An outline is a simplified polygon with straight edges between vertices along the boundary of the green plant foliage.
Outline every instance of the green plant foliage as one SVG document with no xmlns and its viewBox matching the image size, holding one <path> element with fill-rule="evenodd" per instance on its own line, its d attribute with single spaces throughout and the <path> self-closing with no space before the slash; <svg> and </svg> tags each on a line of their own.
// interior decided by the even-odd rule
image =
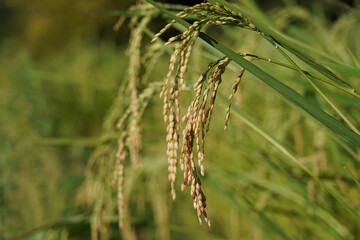
<svg viewBox="0 0 360 240">
<path fill-rule="evenodd" d="M 28 38 L 22 45 L 9 40 L 0 42 L 0 233 L 0 239 L 90 239 L 95 240 L 128 239 L 356 239 L 360 234 L 360 176 L 358 172 L 360 161 L 360 96 L 357 91 L 360 87 L 360 48 L 356 39 L 360 39 L 359 16 L 355 3 L 351 6 L 335 1 L 309 3 L 301 5 L 291 1 L 278 2 L 275 7 L 248 0 L 227 1 L 212 0 L 193 6 L 184 6 L 147 0 L 138 2 L 127 10 L 114 9 L 104 12 L 111 3 L 93 3 L 85 7 L 77 2 L 68 14 L 82 17 L 98 8 L 96 15 L 107 28 L 118 30 L 116 34 L 128 38 L 126 46 L 116 46 L 111 38 L 98 42 L 80 38 L 81 26 L 72 28 L 60 13 L 67 3 L 34 3 L 34 7 L 53 15 L 49 23 L 43 22 L 41 13 L 21 36 Z M 58 35 L 51 31 L 51 39 L 68 33 L 63 39 L 74 39 L 75 45 L 50 53 L 45 49 L 54 49 L 44 44 L 43 55 L 37 50 L 43 43 L 39 38 L 50 31 L 48 25 L 55 21 L 66 23 Z M 89 24 L 84 30 L 89 38 L 97 29 Z M 22 1 L 4 4 L 16 10 Z M 18 19 L 27 19 L 33 12 L 19 14 Z M 127 27 L 130 35 L 122 32 Z"/>
</svg>

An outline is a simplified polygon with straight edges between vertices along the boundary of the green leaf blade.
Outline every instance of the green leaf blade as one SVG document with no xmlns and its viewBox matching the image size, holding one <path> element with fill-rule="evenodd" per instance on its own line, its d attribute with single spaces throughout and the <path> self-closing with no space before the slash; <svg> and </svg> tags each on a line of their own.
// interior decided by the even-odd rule
<svg viewBox="0 0 360 240">
<path fill-rule="evenodd" d="M 294 104 L 302 109 L 334 132 L 348 140 L 354 144 L 360 147 L 360 136 L 354 132 L 345 125 L 337 120 L 314 105 L 301 95 L 261 69 L 252 63 L 248 61 L 227 47 L 211 37 L 206 34 L 201 32 L 199 35 L 200 38 L 211 46 L 230 58 L 236 63 L 261 80 Z M 156 7 L 162 12 L 166 15 L 174 19 L 185 27 L 189 27 L 191 25 L 184 20 L 177 17 L 169 11 L 160 5 L 156 3 L 152 0 L 146 0 L 152 4 Z M 218 2 L 222 2 L 222 0 Z"/>
</svg>

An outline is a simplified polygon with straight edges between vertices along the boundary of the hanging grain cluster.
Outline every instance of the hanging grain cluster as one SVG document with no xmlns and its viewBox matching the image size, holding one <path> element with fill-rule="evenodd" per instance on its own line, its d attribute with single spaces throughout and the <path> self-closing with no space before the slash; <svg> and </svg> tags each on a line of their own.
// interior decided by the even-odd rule
<svg viewBox="0 0 360 240">
<path fill-rule="evenodd" d="M 194 85 L 195 97 L 182 119 L 185 124 L 182 134 L 182 144 L 181 148 L 179 147 L 180 133 L 180 103 L 179 99 L 180 91 L 186 88 L 184 77 L 188 69 L 189 59 L 195 42 L 202 28 L 208 25 L 221 25 L 228 24 L 251 29 L 256 31 L 255 27 L 247 18 L 232 11 L 219 4 L 214 5 L 210 3 L 203 3 L 187 8 L 175 16 L 180 18 L 184 18 L 191 14 L 198 18 L 186 31 L 176 36 L 170 38 L 165 44 L 166 46 L 176 42 L 176 47 L 170 59 L 169 69 L 166 80 L 160 95 L 164 103 L 163 113 L 165 122 L 168 122 L 167 133 L 166 139 L 168 146 L 167 150 L 168 160 L 169 181 L 171 182 L 171 193 L 174 199 L 176 198 L 175 187 L 178 159 L 180 162 L 180 167 L 183 172 L 183 180 L 181 186 L 182 192 L 186 186 L 190 186 L 190 191 L 198 217 L 200 223 L 202 223 L 202 216 L 210 227 L 210 222 L 205 211 L 206 205 L 206 198 L 201 189 L 201 183 L 198 172 L 203 176 L 205 175 L 205 169 L 203 163 L 204 159 L 205 135 L 209 128 L 212 114 L 214 109 L 215 101 L 219 86 L 221 82 L 221 77 L 225 70 L 231 59 L 227 57 L 218 60 L 210 64 L 208 68 Z M 236 92 L 244 71 L 244 69 L 234 83 L 232 88 L 232 92 L 229 97 L 230 103 Z M 154 42 L 168 29 L 172 27 L 176 20 L 173 20 L 157 33 L 151 41 Z M 228 125 L 231 103 L 226 111 L 225 131 Z M 197 165 L 195 160 L 197 155 Z"/>
<path fill-rule="evenodd" d="M 127 206 L 126 197 L 124 197 L 124 185 L 126 160 L 130 160 L 131 166 L 138 169 L 141 165 L 140 159 L 141 145 L 141 117 L 150 100 L 153 96 L 161 88 L 162 83 L 156 82 L 148 83 L 149 76 L 153 65 L 155 65 L 159 55 L 163 54 L 163 50 L 159 45 L 161 44 L 151 45 L 143 51 L 142 41 L 144 34 L 144 30 L 147 26 L 156 10 L 149 4 L 137 4 L 129 9 L 129 12 L 138 13 L 130 18 L 129 25 L 131 32 L 127 53 L 129 56 L 129 64 L 127 73 L 121 83 L 118 94 L 106 117 L 105 117 L 103 134 L 101 138 L 101 143 L 97 146 L 88 163 L 86 174 L 86 180 L 83 190 L 88 197 L 86 199 L 87 204 L 92 205 L 93 209 L 90 222 L 91 224 L 91 231 L 93 240 L 110 238 L 109 234 L 110 224 L 106 217 L 112 215 L 117 207 L 119 215 L 119 228 L 123 228 L 123 235 L 125 236 L 127 232 L 131 232 L 131 226 L 126 213 Z M 114 25 L 115 30 L 119 29 L 125 20 L 125 17 L 120 17 L 118 22 Z M 117 189 L 117 201 L 113 202 L 113 190 Z M 150 65 L 141 65 L 143 61 L 151 62 L 154 64 Z"/>
</svg>

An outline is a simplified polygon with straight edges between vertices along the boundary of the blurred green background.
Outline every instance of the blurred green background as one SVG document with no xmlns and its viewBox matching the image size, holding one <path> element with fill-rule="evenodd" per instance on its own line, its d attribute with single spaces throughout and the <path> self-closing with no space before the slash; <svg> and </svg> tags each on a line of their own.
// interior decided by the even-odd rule
<svg viewBox="0 0 360 240">
<path fill-rule="evenodd" d="M 94 239 L 89 223 L 92 209 L 83 198 L 81 187 L 84 183 L 86 165 L 103 132 L 103 122 L 117 95 L 127 73 L 129 57 L 125 52 L 130 34 L 127 20 L 117 32 L 112 29 L 118 18 L 113 11 L 124 11 L 136 2 L 123 0 L 87 1 L 56 0 L 52 1 L 0 0 L 0 239 Z M 109 232 L 99 239 L 125 239 L 129 236 L 141 239 L 357 239 L 360 235 L 359 223 L 305 173 L 288 161 L 287 157 L 234 115 L 227 132 L 223 132 L 226 104 L 216 106 L 211 129 L 207 137 L 205 166 L 209 175 L 202 184 L 207 197 L 208 214 L 213 226 L 199 225 L 187 189 L 183 194 L 177 185 L 178 199 L 172 202 L 167 177 L 165 133 L 167 128 L 162 122 L 162 102 L 155 94 L 142 118 L 143 147 L 142 152 L 143 167 L 138 171 L 127 169 L 125 183 L 131 226 L 126 229 L 133 234 L 127 235 L 118 230 L 116 211 L 108 218 Z M 315 174 L 328 185 L 337 189 L 342 197 L 358 212 L 360 197 L 356 180 L 359 176 L 359 148 L 351 145 L 336 136 L 280 97 L 249 74 L 245 74 L 243 83 L 233 105 L 245 111 Z M 245 1 L 234 1 L 263 20 L 314 49 L 311 54 L 320 61 L 329 62 L 321 53 L 352 67 L 344 69 L 334 66 L 333 70 L 358 90 L 360 89 L 360 28 L 360 1 L 297 1 L 293 0 L 273 1 Z M 269 58 L 284 61 L 266 42 L 254 33 L 224 27 L 207 29 L 211 34 L 237 51 L 257 54 Z M 330 113 L 330 109 L 296 72 L 257 61 L 261 67 L 287 84 Z M 360 100 L 321 85 L 356 126 L 360 127 Z M 200 45 L 194 52 L 191 64 L 195 70 L 189 72 L 187 81 L 190 85 L 214 58 L 202 53 L 203 49 Z M 153 70 L 149 82 L 161 81 L 166 74 L 169 56 L 164 54 Z M 238 71 L 228 70 L 220 91 L 227 97 Z M 166 21 L 156 17 L 149 25 L 150 31 L 157 32 Z M 192 99 L 191 93 L 184 93 L 183 113 Z M 144 49 L 148 46 L 151 38 L 145 34 L 143 42 Z"/>
<path fill-rule="evenodd" d="M 76 141 L 76 139 L 97 139 L 102 130 L 101 126 L 104 116 L 116 95 L 119 84 L 126 69 L 127 62 L 124 52 L 128 40 L 129 32 L 125 26 L 117 33 L 111 28 L 118 18 L 105 15 L 110 11 L 127 9 L 135 1 L 41 1 L 6 1 L 0 1 L 0 53 L 0 120 L 0 239 L 15 237 L 47 224 L 59 223 L 65 219 L 89 210 L 79 208 L 74 201 L 77 190 L 83 181 L 86 163 L 95 146 L 94 141 Z M 70 229 L 70 239 L 89 239 L 90 229 L 86 221 L 74 225 L 60 224 L 60 231 L 54 235 L 64 235 L 61 229 Z M 46 225 L 44 229 L 24 237 L 35 239 L 51 239 L 52 232 L 46 234 Z"/>
</svg>

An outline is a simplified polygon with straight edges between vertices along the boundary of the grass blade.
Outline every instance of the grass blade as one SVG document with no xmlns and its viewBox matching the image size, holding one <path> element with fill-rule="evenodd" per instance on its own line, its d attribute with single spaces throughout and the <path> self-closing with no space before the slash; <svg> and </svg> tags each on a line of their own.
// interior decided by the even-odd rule
<svg viewBox="0 0 360 240">
<path fill-rule="evenodd" d="M 338 114 L 356 134 L 360 134 L 359 130 L 353 125 L 350 121 L 335 105 L 317 86 L 300 68 L 283 50 L 279 47 L 276 49 L 292 64 L 295 68 L 310 84 L 320 95 Z"/>
<path fill-rule="evenodd" d="M 266 25 L 256 19 L 256 18 L 232 5 L 223 0 L 208 0 L 212 3 L 217 3 L 221 4 L 235 12 L 243 14 L 249 18 L 255 25 L 258 29 L 268 37 L 271 37 L 274 41 L 288 50 L 298 57 L 307 64 L 327 77 L 338 84 L 348 88 L 351 90 L 354 90 L 349 84 L 341 79 L 336 75 L 324 66 L 318 63 L 310 56 L 295 42 L 291 40 L 286 38 L 279 33 L 271 29 Z"/>
<path fill-rule="evenodd" d="M 206 177 L 205 180 L 211 184 L 219 193 L 231 203 L 243 214 L 261 230 L 266 238 L 267 239 L 274 239 L 264 227 L 257 219 L 252 216 L 250 212 L 236 201 L 237 200 L 233 198 L 231 194 L 230 194 L 219 185 L 215 180 L 210 177 Z"/>
<path fill-rule="evenodd" d="M 233 184 L 235 180 L 233 179 L 229 179 L 229 176 L 233 176 L 237 179 L 240 179 L 252 184 L 266 189 L 270 192 L 289 200 L 293 203 L 304 208 L 311 208 L 314 212 L 315 216 L 322 220 L 324 223 L 335 230 L 337 235 L 341 236 L 343 238 L 351 238 L 351 234 L 346 227 L 341 224 L 337 219 L 324 209 L 311 203 L 304 197 L 291 189 L 288 188 L 253 174 L 237 169 L 225 173 L 221 171 L 219 166 L 214 165 L 212 168 L 224 176 L 218 179 L 228 179 Z M 233 200 L 231 201 L 237 201 L 230 195 Z"/>
<path fill-rule="evenodd" d="M 339 202 L 341 206 L 351 214 L 358 222 L 360 225 L 360 217 L 356 208 L 353 206 L 345 199 L 333 188 L 325 184 L 316 176 L 303 164 L 298 160 L 296 156 L 289 151 L 279 142 L 269 134 L 258 124 L 237 107 L 236 106 L 232 106 L 234 114 L 241 120 L 259 134 L 273 145 L 278 149 L 284 154 L 294 163 L 310 176 L 323 188 Z M 226 97 L 219 93 L 219 96 L 227 106 L 229 103 Z"/>
<path fill-rule="evenodd" d="M 314 105 L 301 95 L 261 69 L 222 44 L 204 33 L 201 32 L 199 35 L 200 38 L 219 51 L 225 55 L 229 57 L 236 63 L 257 77 L 282 95 L 293 103 L 299 107 L 304 110 L 327 127 L 356 145 L 360 146 L 360 136 L 354 132 L 345 125 L 323 111 Z M 185 27 L 189 27 L 191 25 L 184 20 L 177 17 L 169 11 L 160 5 L 156 3 L 152 0 L 146 0 L 152 4 L 169 17 L 174 19 Z"/>
</svg>

